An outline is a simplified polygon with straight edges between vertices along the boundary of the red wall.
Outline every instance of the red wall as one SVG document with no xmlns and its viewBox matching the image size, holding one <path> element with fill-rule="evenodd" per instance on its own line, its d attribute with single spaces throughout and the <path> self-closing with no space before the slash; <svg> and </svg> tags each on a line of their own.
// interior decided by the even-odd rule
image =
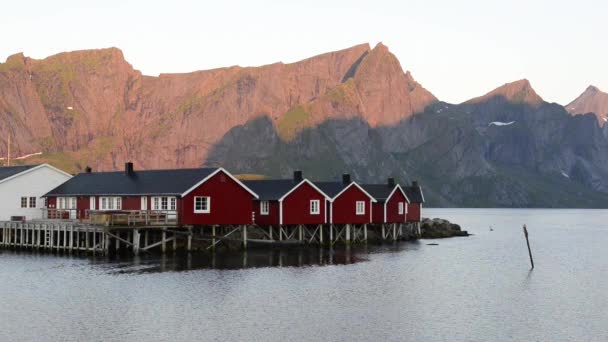
<svg viewBox="0 0 608 342">
<path fill-rule="evenodd" d="M 386 204 L 386 223 L 402 223 L 406 222 L 406 215 L 408 207 L 407 206 L 407 202 L 405 196 L 397 189 L 392 196 Z M 399 215 L 398 206 L 399 201 L 404 203 L 404 214 Z"/>
<path fill-rule="evenodd" d="M 421 204 L 419 203 L 412 203 L 408 205 L 407 220 L 407 222 L 419 222 L 421 217 Z"/>
<path fill-rule="evenodd" d="M 342 193 L 339 197 L 334 200 L 332 207 L 332 223 L 337 224 L 357 224 L 370 223 L 370 213 L 371 207 L 370 198 L 356 186 L 351 186 L 348 190 Z M 366 207 L 364 215 L 356 215 L 356 201 L 365 201 Z"/>
<path fill-rule="evenodd" d="M 372 221 L 373 223 L 377 223 L 379 224 L 384 223 L 384 203 L 377 202 L 372 204 Z"/>
<path fill-rule="evenodd" d="M 283 225 L 308 224 L 321 224 L 325 223 L 325 197 L 309 184 L 307 183 L 303 183 L 283 200 L 282 206 L 283 214 Z M 315 215 L 310 214 L 310 200 L 319 200 L 319 204 L 320 210 L 319 214 Z"/>
<path fill-rule="evenodd" d="M 253 197 L 250 193 L 224 173 L 220 171 L 211 178 L 183 198 L 180 209 L 180 202 L 178 199 L 178 210 L 183 224 L 192 225 L 233 224 L 252 224 Z M 210 213 L 194 213 L 194 196 L 207 196 L 211 197 L 211 202 Z"/>
<path fill-rule="evenodd" d="M 262 226 L 267 225 L 279 225 L 279 205 L 278 201 L 269 201 L 269 211 L 268 215 L 260 215 L 260 200 L 253 200 L 253 210 L 255 213 L 255 223 Z"/>
</svg>

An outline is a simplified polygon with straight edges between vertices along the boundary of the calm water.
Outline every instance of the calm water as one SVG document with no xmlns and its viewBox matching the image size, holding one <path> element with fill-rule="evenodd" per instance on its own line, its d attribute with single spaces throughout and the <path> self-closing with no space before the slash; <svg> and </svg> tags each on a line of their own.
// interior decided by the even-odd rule
<svg viewBox="0 0 608 342">
<path fill-rule="evenodd" d="M 469 237 L 417 242 L 363 249 L 324 251 L 315 250 L 295 251 L 250 252 L 210 257 L 153 257 L 117 260 L 79 258 L 0 251 L 0 340 L 55 341 L 145 341 L 184 340 L 284 341 L 288 340 L 343 341 L 485 341 L 489 340 L 566 341 L 608 341 L 608 210 L 508 210 L 438 209 L 425 211 L 425 216 L 448 218 L 476 235 Z M 521 226 L 524 222 L 528 225 L 536 268 L 531 272 Z"/>
</svg>

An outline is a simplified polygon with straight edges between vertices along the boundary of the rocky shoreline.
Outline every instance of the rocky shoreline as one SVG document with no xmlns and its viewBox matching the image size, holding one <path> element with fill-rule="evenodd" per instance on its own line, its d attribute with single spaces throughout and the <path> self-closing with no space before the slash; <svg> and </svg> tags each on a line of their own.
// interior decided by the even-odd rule
<svg viewBox="0 0 608 342">
<path fill-rule="evenodd" d="M 431 239 L 446 238 L 460 236 L 469 236 L 470 234 L 466 231 L 461 229 L 460 225 L 452 223 L 447 220 L 438 218 L 428 219 L 430 218 L 423 218 L 421 222 L 421 237 L 424 239 Z"/>
</svg>

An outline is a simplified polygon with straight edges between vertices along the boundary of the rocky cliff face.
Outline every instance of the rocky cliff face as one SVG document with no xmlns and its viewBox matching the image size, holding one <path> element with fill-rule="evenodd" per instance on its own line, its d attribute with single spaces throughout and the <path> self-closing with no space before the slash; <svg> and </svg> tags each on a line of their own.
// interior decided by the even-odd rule
<svg viewBox="0 0 608 342">
<path fill-rule="evenodd" d="M 409 74 L 404 74 L 396 58 L 381 44 L 372 49 L 366 43 L 344 50 L 325 54 L 290 64 L 277 63 L 260 67 L 233 67 L 182 74 L 162 74 L 158 77 L 144 76 L 125 61 L 120 50 L 114 48 L 64 53 L 41 60 L 35 60 L 19 55 L 11 56 L 0 68 L 0 135 L 5 136 L 10 132 L 13 138 L 14 155 L 42 151 L 46 159 L 71 170 L 80 170 L 88 164 L 99 170 L 116 169 L 126 160 L 133 160 L 138 167 L 145 168 L 198 166 L 205 160 L 210 149 L 232 128 L 260 117 L 268 117 L 282 139 L 288 140 L 307 127 L 313 127 L 329 118 L 360 118 L 374 125 L 388 125 L 410 116 L 436 100 L 433 95 L 416 83 Z M 6 150 L 5 144 L 0 143 L 0 153 Z"/>
<path fill-rule="evenodd" d="M 279 63 L 258 67 L 232 67 L 182 74 L 162 74 L 157 77 L 144 76 L 127 63 L 118 48 L 63 53 L 39 61 L 16 54 L 0 65 L 0 136 L 13 136 L 13 156 L 41 151 L 43 155 L 26 162 L 48 162 L 74 173 L 89 165 L 98 170 L 118 169 L 129 159 L 139 168 L 193 167 L 202 165 L 221 165 L 237 173 L 256 173 L 268 176 L 289 176 L 294 169 L 301 169 L 310 178 L 334 178 L 347 171 L 361 181 L 382 181 L 391 176 L 403 181 L 420 180 L 424 186 L 428 206 L 479 206 L 608 207 L 608 124 L 601 129 L 592 114 L 571 116 L 563 107 L 543 101 L 526 79 L 508 83 L 482 96 L 458 105 L 440 102 L 403 70 L 399 62 L 386 46 L 379 44 L 373 48 L 365 44 L 288 64 Z M 6 154 L 6 142 L 0 139 L 0 154 Z"/>
<path fill-rule="evenodd" d="M 608 121 L 608 93 L 603 92 L 594 86 L 589 86 L 579 97 L 566 106 L 566 110 L 570 113 L 574 115 L 593 113 L 596 117 L 600 126 L 603 127 Z"/>
</svg>

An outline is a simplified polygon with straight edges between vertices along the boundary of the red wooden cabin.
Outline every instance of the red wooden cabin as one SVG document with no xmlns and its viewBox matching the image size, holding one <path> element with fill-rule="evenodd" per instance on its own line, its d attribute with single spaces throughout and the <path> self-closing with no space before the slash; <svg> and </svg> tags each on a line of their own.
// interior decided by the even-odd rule
<svg viewBox="0 0 608 342">
<path fill-rule="evenodd" d="M 327 201 L 329 197 L 314 184 L 308 180 L 303 178 L 301 171 L 295 171 L 293 179 L 263 180 L 244 181 L 245 185 L 250 188 L 259 195 L 259 198 L 253 201 L 253 206 L 255 223 L 259 225 L 295 225 L 302 224 L 306 225 L 321 224 L 327 223 Z"/>
<path fill-rule="evenodd" d="M 417 181 L 413 181 L 411 186 L 406 186 L 404 190 L 407 196 L 410 200 L 407 216 L 407 222 L 420 222 L 421 216 L 422 205 L 424 202 L 424 198 L 421 187 L 419 186 Z"/>
<path fill-rule="evenodd" d="M 405 223 L 408 210 L 408 203 L 409 201 L 404 191 L 399 184 L 396 184 L 393 178 L 389 178 L 386 184 L 363 184 L 362 187 L 375 198 L 377 202 L 372 204 L 372 222 L 377 224 L 388 223 Z"/>
<path fill-rule="evenodd" d="M 359 185 L 355 182 L 351 182 L 350 175 L 346 174 L 342 178 L 342 182 L 316 182 L 315 184 L 331 198 L 329 201 L 329 214 L 328 223 L 335 224 L 364 224 L 372 222 L 372 204 L 377 201 Z"/>
<path fill-rule="evenodd" d="M 211 168 L 134 171 L 132 163 L 125 163 L 125 172 L 93 172 L 87 167 L 87 172 L 79 174 L 45 195 L 48 200 L 49 217 L 53 211 L 59 212 L 61 216 L 68 212 L 69 217 L 75 219 L 89 218 L 91 213 L 110 213 L 117 217 L 121 215 L 138 218 L 146 221 L 161 218 L 168 222 L 180 225 L 252 224 L 252 201 L 259 196 L 222 168 Z"/>
</svg>

